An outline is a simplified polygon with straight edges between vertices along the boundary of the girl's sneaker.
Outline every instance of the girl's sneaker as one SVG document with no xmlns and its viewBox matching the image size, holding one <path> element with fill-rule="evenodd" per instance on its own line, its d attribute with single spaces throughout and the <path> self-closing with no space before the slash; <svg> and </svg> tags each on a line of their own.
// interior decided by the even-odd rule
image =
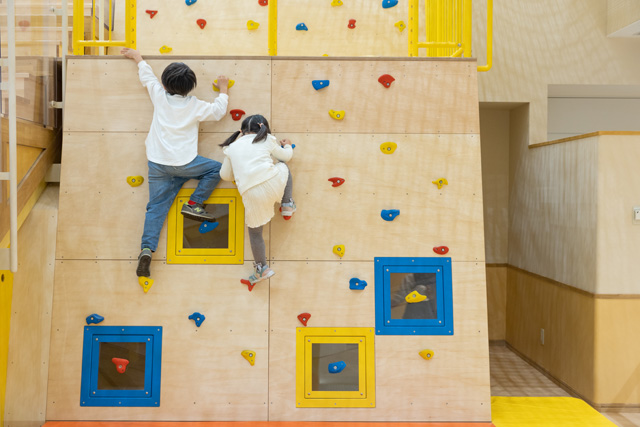
<svg viewBox="0 0 640 427">
<path fill-rule="evenodd" d="M 291 218 L 293 214 L 296 210 L 296 206 L 294 201 L 293 200 L 289 203 L 282 203 L 281 206 L 280 211 L 283 218 L 283 219 L 287 220 L 291 219 Z"/>
<path fill-rule="evenodd" d="M 252 285 L 261 281 L 269 278 L 276 273 L 266 265 L 256 264 L 254 262 L 254 273 L 249 277 L 249 281 Z"/>
</svg>

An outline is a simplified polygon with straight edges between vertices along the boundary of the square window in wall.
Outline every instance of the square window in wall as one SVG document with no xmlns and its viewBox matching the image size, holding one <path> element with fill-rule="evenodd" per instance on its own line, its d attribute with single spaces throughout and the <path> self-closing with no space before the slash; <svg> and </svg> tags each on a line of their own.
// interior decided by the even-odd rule
<svg viewBox="0 0 640 427">
<path fill-rule="evenodd" d="M 84 331 L 81 392 L 81 406 L 114 406 L 131 407 L 160 406 L 160 383 L 162 340 L 162 326 L 85 326 Z"/>
<path fill-rule="evenodd" d="M 451 259 L 443 257 L 423 258 L 381 257 L 375 259 L 376 327 L 376 334 L 383 335 L 454 335 L 451 266 Z"/>
<path fill-rule="evenodd" d="M 205 203 L 205 210 L 215 216 L 216 222 L 200 222 L 186 218 L 181 213 L 182 207 L 189 199 L 195 189 L 181 189 L 168 214 L 167 264 L 242 264 L 244 260 L 244 208 L 241 197 L 237 189 L 216 189 Z"/>
<path fill-rule="evenodd" d="M 374 349 L 374 330 L 370 328 L 297 328 L 296 360 L 296 407 L 375 407 L 375 372 Z"/>
</svg>

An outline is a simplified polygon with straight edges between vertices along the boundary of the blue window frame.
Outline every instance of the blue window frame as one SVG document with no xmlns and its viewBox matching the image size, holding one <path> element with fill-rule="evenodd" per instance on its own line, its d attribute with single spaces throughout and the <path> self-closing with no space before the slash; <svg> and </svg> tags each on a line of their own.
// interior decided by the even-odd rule
<svg viewBox="0 0 640 427">
<path fill-rule="evenodd" d="M 143 407 L 160 405 L 161 354 L 162 348 L 162 326 L 84 326 L 84 335 L 81 390 L 81 406 L 104 406 Z M 126 363 L 118 363 L 118 359 L 124 359 Z"/>
<path fill-rule="evenodd" d="M 452 290 L 451 258 L 441 257 L 375 257 L 375 283 L 376 335 L 454 335 Z"/>
</svg>

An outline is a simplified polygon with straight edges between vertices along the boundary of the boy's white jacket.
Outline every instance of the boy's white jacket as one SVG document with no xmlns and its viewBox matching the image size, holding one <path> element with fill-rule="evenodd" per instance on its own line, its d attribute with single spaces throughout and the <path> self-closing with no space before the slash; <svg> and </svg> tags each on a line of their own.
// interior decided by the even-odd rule
<svg viewBox="0 0 640 427">
<path fill-rule="evenodd" d="M 255 134 L 249 134 L 241 137 L 223 149 L 225 157 L 220 173 L 223 180 L 230 181 L 235 181 L 239 191 L 242 194 L 249 189 L 274 177 L 278 172 L 274 165 L 272 157 L 283 162 L 287 162 L 292 158 L 293 152 L 291 145 L 286 145 L 282 147 L 274 136 L 269 134 L 265 140 L 254 144 Z"/>
<path fill-rule="evenodd" d="M 139 77 L 143 86 L 147 88 L 154 107 L 153 117 L 150 129 L 145 142 L 148 160 L 158 164 L 174 166 L 183 166 L 195 159 L 198 153 L 198 135 L 199 121 L 218 121 L 225 116 L 228 104 L 228 95 L 222 93 L 211 103 L 200 100 L 193 96 L 169 95 L 145 60 L 138 63 Z"/>
</svg>

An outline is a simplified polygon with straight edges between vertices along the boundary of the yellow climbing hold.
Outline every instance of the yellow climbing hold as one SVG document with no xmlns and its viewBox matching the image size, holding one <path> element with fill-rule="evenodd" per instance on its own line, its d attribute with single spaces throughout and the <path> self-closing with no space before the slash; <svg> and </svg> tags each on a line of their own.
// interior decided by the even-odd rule
<svg viewBox="0 0 640 427">
<path fill-rule="evenodd" d="M 130 186 L 135 187 L 139 186 L 144 182 L 144 178 L 141 176 L 128 176 L 127 178 L 127 182 Z"/>
<path fill-rule="evenodd" d="M 397 144 L 393 142 L 386 142 L 380 145 L 380 147 L 382 153 L 387 154 L 391 154 L 396 150 L 397 146 Z"/>
<path fill-rule="evenodd" d="M 395 28 L 396 26 L 401 33 L 406 27 L 406 24 L 401 20 L 394 24 Z"/>
<path fill-rule="evenodd" d="M 444 178 L 441 178 L 431 182 L 436 185 L 437 185 L 437 188 L 440 189 L 444 186 L 442 185 L 448 185 L 448 181 Z"/>
<path fill-rule="evenodd" d="M 405 301 L 408 303 L 415 303 L 427 300 L 426 296 L 421 294 L 416 291 L 413 291 L 405 297 Z"/>
<path fill-rule="evenodd" d="M 216 80 L 214 80 L 213 90 L 217 92 L 219 92 L 219 90 L 216 86 L 218 82 L 217 78 Z M 230 79 L 228 84 L 228 88 L 230 88 L 235 84 L 235 80 Z"/>
<path fill-rule="evenodd" d="M 332 6 L 339 6 L 343 5 L 343 4 L 342 0 L 332 0 L 331 5 Z"/>
<path fill-rule="evenodd" d="M 260 24 L 254 21 L 250 20 L 248 21 L 247 22 L 247 26 L 248 30 L 254 30 L 258 29 L 258 28 Z"/>
<path fill-rule="evenodd" d="M 337 245 L 333 247 L 333 253 L 337 255 L 342 258 L 344 256 L 345 252 L 345 246 L 343 245 Z"/>
<path fill-rule="evenodd" d="M 142 286 L 145 293 L 147 293 L 149 289 L 150 289 L 154 282 L 154 280 L 148 277 L 142 276 L 141 275 L 138 279 L 140 286 Z"/>
<path fill-rule="evenodd" d="M 249 362 L 251 366 L 254 366 L 255 362 L 255 352 L 251 350 L 245 350 L 241 352 L 241 355 Z"/>
<path fill-rule="evenodd" d="M 161 54 L 170 53 L 172 50 L 172 48 L 165 45 L 163 45 L 159 50 Z"/>
<path fill-rule="evenodd" d="M 338 120 L 343 120 L 345 115 L 345 111 L 343 110 L 336 111 L 334 110 L 329 110 L 329 114 L 333 119 Z"/>
<path fill-rule="evenodd" d="M 434 355 L 434 353 L 432 350 L 426 349 L 419 352 L 419 355 L 426 360 L 430 360 Z"/>
</svg>

